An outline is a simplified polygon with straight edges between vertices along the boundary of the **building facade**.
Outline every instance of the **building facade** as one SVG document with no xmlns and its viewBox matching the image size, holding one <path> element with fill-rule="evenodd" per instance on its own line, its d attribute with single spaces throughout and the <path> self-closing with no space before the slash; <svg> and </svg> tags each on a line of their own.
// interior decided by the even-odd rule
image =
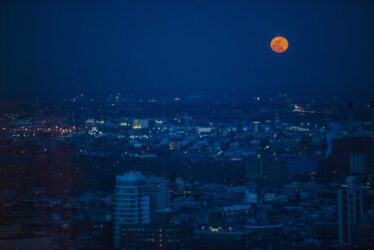
<svg viewBox="0 0 374 250">
<path fill-rule="evenodd" d="M 144 176 L 139 172 L 133 172 L 122 175 L 116 175 L 115 200 L 113 218 L 113 227 L 114 249 L 120 249 L 121 241 L 121 226 L 126 225 L 145 224 L 149 224 L 152 222 L 154 215 L 157 210 L 164 209 L 169 206 L 169 186 L 168 181 L 162 178 Z"/>
<path fill-rule="evenodd" d="M 340 244 L 345 245 L 349 245 L 354 244 L 357 232 L 357 228 L 359 224 L 365 208 L 365 187 L 360 186 L 356 182 L 356 177 L 348 176 L 346 185 L 343 185 L 341 189 L 338 192 L 338 218 L 339 236 L 339 240 Z"/>
</svg>

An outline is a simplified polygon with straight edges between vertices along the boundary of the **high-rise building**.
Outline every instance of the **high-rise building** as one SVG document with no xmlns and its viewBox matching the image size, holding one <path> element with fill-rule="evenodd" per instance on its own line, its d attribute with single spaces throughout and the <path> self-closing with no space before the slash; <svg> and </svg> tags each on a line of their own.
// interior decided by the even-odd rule
<svg viewBox="0 0 374 250">
<path fill-rule="evenodd" d="M 371 115 L 370 113 L 371 117 L 371 131 L 374 136 L 374 102 L 373 100 L 370 104 L 370 109 Z"/>
<path fill-rule="evenodd" d="M 168 181 L 162 178 L 152 177 L 147 177 L 138 172 L 131 172 L 126 174 L 116 176 L 115 201 L 113 219 L 113 226 L 114 248 L 119 250 L 121 241 L 121 226 L 125 225 L 144 224 L 150 224 L 157 210 L 168 208 L 169 204 Z"/>
<path fill-rule="evenodd" d="M 356 238 L 357 231 L 361 216 L 363 215 L 365 207 L 365 187 L 358 185 L 356 181 L 356 177 L 352 176 L 347 176 L 347 182 L 338 192 L 338 216 L 339 240 L 340 244 L 345 245 L 350 245 L 355 242 Z"/>
<path fill-rule="evenodd" d="M 163 210 L 169 208 L 170 203 L 169 182 L 167 179 L 158 177 L 147 177 L 147 181 L 150 188 L 150 189 L 155 191 L 156 193 L 156 202 L 155 207 L 157 211 Z"/>
<path fill-rule="evenodd" d="M 258 157 L 251 159 L 247 160 L 245 164 L 245 179 L 246 183 L 254 183 L 259 182 L 271 186 L 276 187 L 280 187 L 284 185 L 287 179 L 287 161 L 272 157 L 258 155 Z"/>
<path fill-rule="evenodd" d="M 330 157 L 329 156 L 331 170 L 338 174 L 348 175 L 365 174 L 370 174 L 374 173 L 374 139 L 367 137 L 350 137 L 346 138 L 333 139 L 332 143 L 332 151 Z"/>
<path fill-rule="evenodd" d="M 254 121 L 251 123 L 251 127 L 252 133 L 258 133 L 260 130 L 261 122 L 259 121 Z"/>
<path fill-rule="evenodd" d="M 353 113 L 354 109 L 354 105 L 353 102 L 348 102 L 347 105 L 348 114 L 346 115 L 348 116 L 347 119 L 347 124 L 349 135 L 351 135 L 352 136 L 354 132 L 354 117 Z"/>
</svg>

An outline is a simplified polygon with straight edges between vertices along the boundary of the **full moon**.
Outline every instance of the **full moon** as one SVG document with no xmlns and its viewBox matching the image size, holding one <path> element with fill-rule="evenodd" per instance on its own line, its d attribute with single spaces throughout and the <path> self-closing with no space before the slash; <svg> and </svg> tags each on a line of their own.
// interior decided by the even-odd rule
<svg viewBox="0 0 374 250">
<path fill-rule="evenodd" d="M 288 46 L 288 41 L 285 37 L 281 36 L 275 36 L 271 41 L 270 46 L 272 50 L 276 53 L 285 53 L 283 52 L 287 51 L 289 44 Z"/>
</svg>

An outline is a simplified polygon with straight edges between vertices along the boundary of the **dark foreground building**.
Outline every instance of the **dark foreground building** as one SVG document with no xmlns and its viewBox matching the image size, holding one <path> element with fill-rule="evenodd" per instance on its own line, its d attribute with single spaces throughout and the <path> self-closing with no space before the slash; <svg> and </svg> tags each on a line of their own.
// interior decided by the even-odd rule
<svg viewBox="0 0 374 250">
<path fill-rule="evenodd" d="M 335 177 L 351 175 L 364 175 L 369 176 L 374 174 L 374 138 L 368 137 L 349 137 L 345 138 L 337 138 L 332 141 L 332 150 L 330 155 L 325 159 L 318 159 L 317 170 L 319 176 L 328 180 Z"/>
<path fill-rule="evenodd" d="M 259 156 L 252 159 L 248 159 L 246 162 L 244 172 L 245 170 L 245 179 L 246 183 L 256 183 L 260 182 L 265 185 L 273 187 L 282 187 L 285 183 L 287 179 L 287 162 L 284 160 L 278 158 L 266 156 Z"/>
<path fill-rule="evenodd" d="M 187 225 L 167 224 L 158 223 L 156 224 L 143 224 L 125 225 L 121 226 L 121 249 L 132 250 L 160 250 L 164 249 L 169 250 L 187 250 L 191 249 L 191 241 L 192 231 Z"/>
<path fill-rule="evenodd" d="M 193 249 L 219 250 L 229 249 L 234 250 L 242 250 L 251 249 L 253 240 L 253 232 L 246 230 L 223 230 L 219 228 L 211 228 L 209 229 L 205 229 L 194 232 L 194 236 Z"/>
</svg>

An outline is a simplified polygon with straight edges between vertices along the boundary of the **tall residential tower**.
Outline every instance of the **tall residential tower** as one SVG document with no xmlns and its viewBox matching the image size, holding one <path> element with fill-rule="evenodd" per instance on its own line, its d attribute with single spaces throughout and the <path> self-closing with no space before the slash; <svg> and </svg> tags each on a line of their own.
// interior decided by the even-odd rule
<svg viewBox="0 0 374 250">
<path fill-rule="evenodd" d="M 365 187 L 361 186 L 356 183 L 356 177 L 348 176 L 346 185 L 343 185 L 341 189 L 338 192 L 338 216 L 339 238 L 339 243 L 343 245 L 350 245 L 354 243 L 355 239 L 355 235 L 357 232 L 357 227 L 360 221 L 361 217 L 364 212 L 365 196 Z"/>
<path fill-rule="evenodd" d="M 140 172 L 131 172 L 126 174 L 116 176 L 115 201 L 113 218 L 114 230 L 113 228 L 114 248 L 116 249 L 120 249 L 121 241 L 121 226 L 125 225 L 144 224 L 148 224 L 152 222 L 155 212 L 167 208 L 169 205 L 169 198 L 168 181 L 163 178 L 143 176 Z"/>
</svg>

